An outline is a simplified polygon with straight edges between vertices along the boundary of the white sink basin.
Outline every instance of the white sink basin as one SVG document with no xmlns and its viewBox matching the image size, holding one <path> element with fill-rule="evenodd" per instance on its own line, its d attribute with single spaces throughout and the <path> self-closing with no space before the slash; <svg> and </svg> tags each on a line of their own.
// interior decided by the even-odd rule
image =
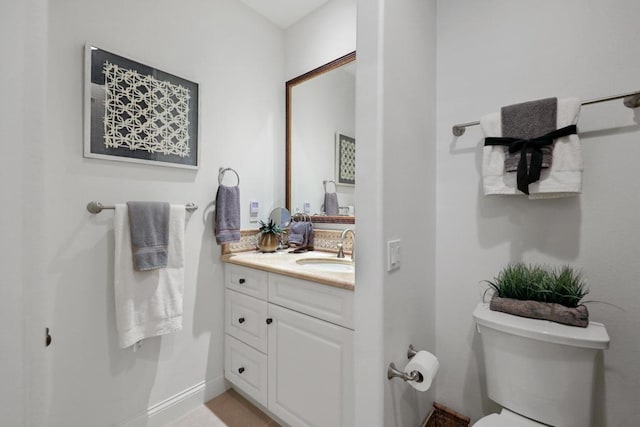
<svg viewBox="0 0 640 427">
<path fill-rule="evenodd" d="M 318 271 L 326 272 L 353 273 L 355 270 L 355 265 L 353 261 L 345 259 L 333 258 L 305 258 L 295 261 L 300 265 L 307 269 Z"/>
</svg>

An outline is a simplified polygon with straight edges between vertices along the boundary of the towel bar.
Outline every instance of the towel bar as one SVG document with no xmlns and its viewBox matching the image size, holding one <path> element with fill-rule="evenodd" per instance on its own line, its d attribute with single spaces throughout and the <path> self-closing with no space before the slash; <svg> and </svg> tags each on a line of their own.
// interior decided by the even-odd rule
<svg viewBox="0 0 640 427">
<path fill-rule="evenodd" d="M 640 91 L 635 91 L 633 92 L 588 100 L 581 103 L 582 106 L 615 100 L 624 98 L 624 105 L 629 108 L 636 108 L 640 107 Z M 453 125 L 452 130 L 453 135 L 457 137 L 462 136 L 465 132 L 467 127 L 479 125 L 481 121 L 474 121 L 472 122 L 462 123 Z"/>
<path fill-rule="evenodd" d="M 87 204 L 86 208 L 89 212 L 93 214 L 99 214 L 102 210 L 107 209 L 113 210 L 116 206 L 106 206 L 99 202 L 95 201 L 92 201 Z M 185 209 L 190 212 L 192 212 L 198 209 L 197 204 L 190 202 L 185 205 Z"/>
</svg>

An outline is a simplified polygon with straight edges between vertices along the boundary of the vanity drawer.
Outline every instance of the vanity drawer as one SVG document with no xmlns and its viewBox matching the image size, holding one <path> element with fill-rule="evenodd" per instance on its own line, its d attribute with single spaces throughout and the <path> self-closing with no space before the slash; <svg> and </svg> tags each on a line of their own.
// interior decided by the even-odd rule
<svg viewBox="0 0 640 427">
<path fill-rule="evenodd" d="M 267 349 L 267 302 L 227 289 L 225 292 L 225 332 L 259 350 L 266 353 Z"/>
<path fill-rule="evenodd" d="M 342 326 L 353 329 L 353 291 L 343 289 L 320 284 L 313 282 L 281 275 L 269 273 L 269 302 Z"/>
<path fill-rule="evenodd" d="M 228 288 L 259 299 L 266 300 L 267 296 L 267 272 L 251 268 L 235 265 L 229 263 L 225 265 L 225 286 Z"/>
<path fill-rule="evenodd" d="M 267 398 L 268 364 L 266 355 L 245 344 L 229 335 L 225 335 L 225 378 L 232 383 L 249 396 L 264 406 L 267 407 Z"/>
</svg>

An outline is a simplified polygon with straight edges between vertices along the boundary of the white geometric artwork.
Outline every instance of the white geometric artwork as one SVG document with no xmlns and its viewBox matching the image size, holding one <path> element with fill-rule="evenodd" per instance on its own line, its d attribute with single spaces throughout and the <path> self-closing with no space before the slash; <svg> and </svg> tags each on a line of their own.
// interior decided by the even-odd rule
<svg viewBox="0 0 640 427">
<path fill-rule="evenodd" d="M 124 68 L 107 61 L 104 65 L 105 85 L 104 144 L 108 148 L 118 148 L 125 147 L 132 151 L 139 150 L 147 152 L 186 157 L 190 155 L 189 134 L 189 109 L 190 91 L 185 87 L 157 79 L 152 76 L 140 74 L 135 70 Z"/>
</svg>

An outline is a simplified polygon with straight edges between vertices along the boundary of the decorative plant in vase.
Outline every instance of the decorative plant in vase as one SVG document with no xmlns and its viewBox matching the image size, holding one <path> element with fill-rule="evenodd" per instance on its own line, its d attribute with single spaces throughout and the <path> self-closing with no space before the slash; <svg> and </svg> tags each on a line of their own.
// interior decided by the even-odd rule
<svg viewBox="0 0 640 427">
<path fill-rule="evenodd" d="M 261 220 L 259 222 L 260 224 L 258 240 L 258 249 L 262 252 L 275 252 L 278 246 L 280 237 L 283 231 L 283 230 L 280 226 L 276 225 L 274 221 L 270 219 L 268 223 L 266 223 Z"/>
<path fill-rule="evenodd" d="M 490 309 L 520 316 L 548 320 L 574 326 L 587 327 L 589 322 L 587 306 L 580 303 L 583 297 L 589 292 L 580 272 L 569 266 L 550 268 L 537 265 L 528 265 L 520 263 L 507 265 L 492 281 L 486 281 L 494 293 L 490 303 Z"/>
</svg>

